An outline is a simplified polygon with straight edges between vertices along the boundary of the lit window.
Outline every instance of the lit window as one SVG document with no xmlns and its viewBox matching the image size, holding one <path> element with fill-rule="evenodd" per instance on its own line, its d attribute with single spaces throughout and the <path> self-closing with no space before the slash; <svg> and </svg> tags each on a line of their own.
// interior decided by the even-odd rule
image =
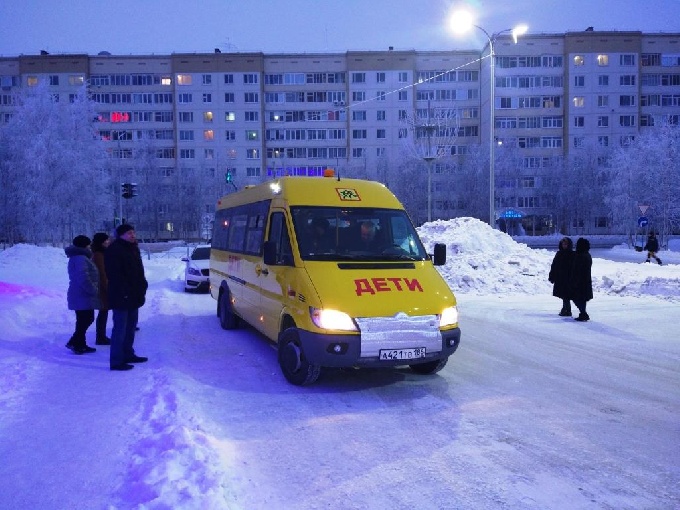
<svg viewBox="0 0 680 510">
<path fill-rule="evenodd" d="M 226 112 L 225 115 L 225 121 L 230 122 L 232 122 L 236 120 L 236 117 L 235 112 Z"/>
<path fill-rule="evenodd" d="M 191 85 L 192 83 L 192 76 L 187 74 L 178 74 L 177 77 L 177 84 L 180 85 Z"/>
<path fill-rule="evenodd" d="M 574 65 L 576 66 L 580 66 L 584 65 L 584 57 L 580 55 L 576 55 L 575 57 L 574 55 Z"/>
<path fill-rule="evenodd" d="M 204 133 L 204 140 L 208 141 L 212 141 L 214 138 L 214 131 L 212 130 L 204 130 L 203 135 Z"/>
<path fill-rule="evenodd" d="M 599 66 L 608 66 L 608 62 L 609 60 L 608 55 L 604 54 L 601 54 L 597 56 L 597 61 Z"/>
<path fill-rule="evenodd" d="M 27 79 L 27 85 L 30 87 L 36 86 L 38 83 L 38 78 L 35 76 L 29 76 Z"/>
<path fill-rule="evenodd" d="M 213 112 L 209 111 L 203 113 L 203 117 L 205 122 L 212 122 L 213 120 Z"/>
<path fill-rule="evenodd" d="M 580 96 L 577 96 L 573 98 L 573 106 L 577 108 L 581 108 L 584 107 L 584 103 L 585 103 L 584 97 Z"/>
<path fill-rule="evenodd" d="M 164 86 L 169 86 L 172 84 L 172 80 L 171 77 L 167 76 L 163 76 L 161 79 L 161 85 Z"/>
</svg>

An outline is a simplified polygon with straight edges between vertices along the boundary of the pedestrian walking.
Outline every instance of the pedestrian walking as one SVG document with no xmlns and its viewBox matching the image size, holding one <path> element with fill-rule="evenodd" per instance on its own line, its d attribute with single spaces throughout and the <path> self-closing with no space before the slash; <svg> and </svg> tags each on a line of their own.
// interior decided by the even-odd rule
<svg viewBox="0 0 680 510">
<path fill-rule="evenodd" d="M 92 253 L 90 249 L 91 241 L 86 235 L 78 235 L 73 240 L 71 245 L 65 248 L 65 253 L 68 259 L 68 266 L 69 284 L 67 292 L 67 301 L 68 309 L 75 311 L 76 318 L 75 331 L 66 345 L 73 353 L 79 355 L 96 352 L 96 348 L 88 346 L 86 342 L 86 333 L 89 327 L 94 321 L 94 310 L 100 307 L 99 294 L 99 276 L 97 268 L 92 260 Z"/>
<path fill-rule="evenodd" d="M 654 232 L 653 231 L 648 234 L 647 241 L 643 249 L 648 252 L 647 256 L 646 263 L 649 263 L 651 258 L 655 259 L 659 265 L 662 265 L 662 261 L 656 254 L 659 250 L 659 244 Z"/>
<path fill-rule="evenodd" d="M 113 321 L 113 327 L 111 337 L 110 360 L 110 369 L 118 371 L 133 369 L 133 363 L 142 363 L 148 361 L 147 357 L 138 356 L 134 349 L 135 332 L 137 325 L 139 308 L 144 305 L 146 292 L 148 285 L 139 248 L 137 242 L 134 227 L 128 224 L 122 224 L 116 229 L 117 237 L 104 252 L 105 265 L 108 282 L 108 305 L 112 311 Z"/>
<path fill-rule="evenodd" d="M 553 285 L 553 296 L 560 298 L 563 302 L 559 315 L 568 317 L 572 316 L 571 307 L 570 278 L 574 259 L 573 242 L 569 237 L 563 237 L 560 241 L 549 272 L 549 280 Z"/>
<path fill-rule="evenodd" d="M 591 271 L 592 265 L 592 259 L 589 252 L 590 244 L 588 240 L 584 238 L 578 238 L 576 245 L 576 249 L 571 276 L 571 289 L 572 299 L 579 311 L 579 315 L 575 320 L 581 322 L 591 320 L 586 310 L 586 305 L 588 301 L 593 299 L 592 281 Z"/>
<path fill-rule="evenodd" d="M 104 252 L 111 242 L 111 238 L 108 234 L 101 232 L 97 232 L 93 237 L 91 248 L 93 254 L 92 259 L 98 270 L 99 274 L 99 291 L 100 305 L 96 320 L 96 345 L 110 345 L 110 339 L 106 334 L 106 326 L 108 318 L 108 282 L 105 269 L 104 256 Z"/>
</svg>

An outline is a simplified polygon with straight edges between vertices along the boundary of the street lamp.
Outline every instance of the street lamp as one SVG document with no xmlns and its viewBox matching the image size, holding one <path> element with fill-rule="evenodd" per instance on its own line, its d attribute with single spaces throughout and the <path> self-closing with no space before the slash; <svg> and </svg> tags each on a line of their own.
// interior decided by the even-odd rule
<svg viewBox="0 0 680 510">
<path fill-rule="evenodd" d="M 480 26 L 473 23 L 471 14 L 465 11 L 454 13 L 450 20 L 452 29 L 458 33 L 462 33 L 473 27 L 482 31 L 488 40 L 490 64 L 489 63 L 490 75 L 490 93 L 489 102 L 490 108 L 489 131 L 489 181 L 489 223 L 492 228 L 495 228 L 495 119 L 495 56 L 494 45 L 496 40 L 500 35 L 508 32 L 512 33 L 513 39 L 516 45 L 519 36 L 527 32 L 528 26 L 523 24 L 512 28 L 502 30 L 491 34 L 486 30 Z"/>
</svg>

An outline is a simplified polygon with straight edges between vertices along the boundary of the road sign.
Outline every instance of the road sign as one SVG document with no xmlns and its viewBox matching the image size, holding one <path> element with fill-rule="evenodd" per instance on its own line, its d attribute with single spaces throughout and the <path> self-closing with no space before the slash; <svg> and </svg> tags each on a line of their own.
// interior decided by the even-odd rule
<svg viewBox="0 0 680 510">
<path fill-rule="evenodd" d="M 640 210 L 642 215 L 644 216 L 649 207 L 649 205 L 638 205 L 638 206 Z"/>
<path fill-rule="evenodd" d="M 649 222 L 647 217 L 642 216 L 638 218 L 638 225 L 639 227 L 643 227 L 647 226 Z"/>
</svg>

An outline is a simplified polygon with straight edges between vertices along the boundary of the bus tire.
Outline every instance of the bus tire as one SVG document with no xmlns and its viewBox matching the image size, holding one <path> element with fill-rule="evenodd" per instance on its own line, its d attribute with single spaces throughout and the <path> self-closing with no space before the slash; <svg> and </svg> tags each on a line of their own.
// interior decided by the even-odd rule
<svg viewBox="0 0 680 510">
<path fill-rule="evenodd" d="M 289 328 L 284 331 L 279 340 L 278 349 L 278 359 L 280 367 L 284 376 L 288 382 L 294 385 L 301 386 L 311 384 L 317 380 L 320 374 L 321 367 L 308 362 L 304 354 L 297 330 L 294 328 Z"/>
<path fill-rule="evenodd" d="M 220 294 L 218 301 L 218 314 L 221 327 L 226 330 L 236 329 L 238 326 L 238 317 L 235 315 L 231 306 L 230 295 L 228 289 Z"/>
</svg>

